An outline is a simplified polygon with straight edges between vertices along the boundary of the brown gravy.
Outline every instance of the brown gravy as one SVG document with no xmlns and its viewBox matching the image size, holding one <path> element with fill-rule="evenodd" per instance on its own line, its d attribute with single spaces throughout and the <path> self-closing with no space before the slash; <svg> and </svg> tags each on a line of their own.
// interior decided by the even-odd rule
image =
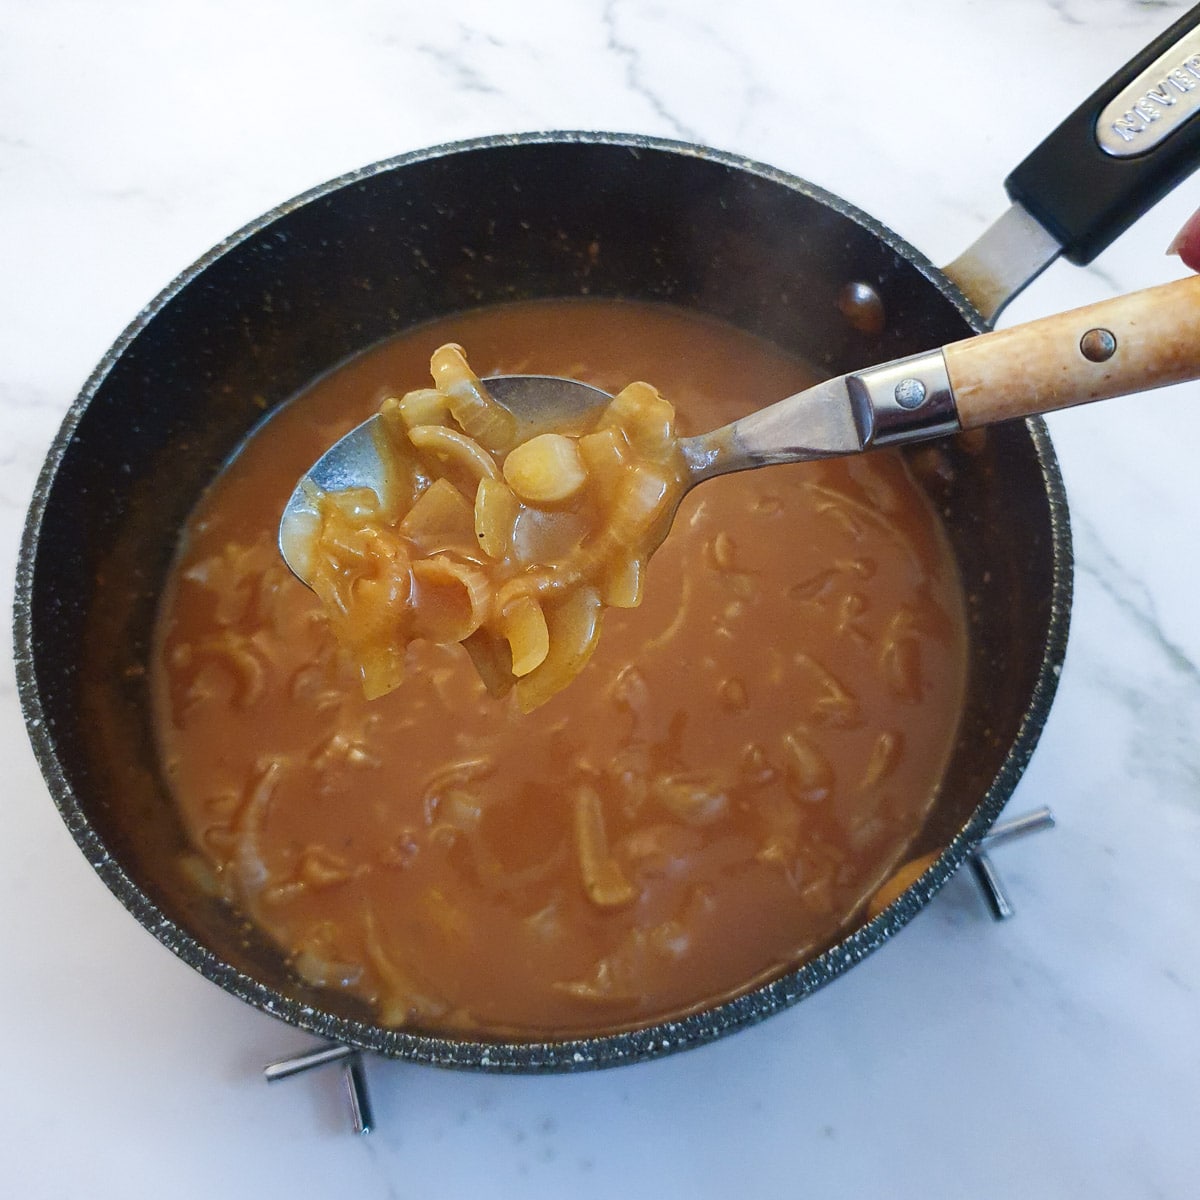
<svg viewBox="0 0 1200 1200">
<path fill-rule="evenodd" d="M 898 454 L 770 469 L 713 480 L 690 494 L 649 568 L 642 607 L 607 612 L 597 652 L 575 683 L 529 715 L 488 696 L 461 648 L 413 643 L 405 681 L 391 694 L 367 703 L 312 594 L 282 565 L 275 542 L 279 513 L 297 478 L 337 436 L 425 376 L 432 349 L 449 339 L 465 345 L 479 374 L 541 372 L 577 377 L 614 392 L 636 377 L 652 381 L 675 406 L 683 435 L 715 426 L 812 381 L 811 372 L 769 344 L 712 320 L 665 307 L 608 300 L 519 303 L 436 322 L 395 338 L 319 380 L 257 433 L 200 503 L 189 524 L 159 619 L 154 681 L 162 762 L 199 856 L 188 868 L 240 907 L 286 951 L 300 976 L 371 1001 L 381 1022 L 428 1031 L 541 1038 L 615 1031 L 695 1010 L 793 967 L 834 941 L 900 864 L 934 797 L 956 730 L 965 684 L 965 615 L 957 573 L 940 524 Z M 580 859 L 600 847 L 611 887 L 586 886 Z"/>
</svg>

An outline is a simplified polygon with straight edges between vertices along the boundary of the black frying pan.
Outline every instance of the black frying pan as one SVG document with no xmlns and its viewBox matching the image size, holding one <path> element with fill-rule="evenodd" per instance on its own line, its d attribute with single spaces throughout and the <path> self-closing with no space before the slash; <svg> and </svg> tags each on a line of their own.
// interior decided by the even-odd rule
<svg viewBox="0 0 1200 1200">
<path fill-rule="evenodd" d="M 563 1070 L 633 1061 L 702 1042 L 762 1018 L 830 981 L 899 930 L 962 863 L 996 818 L 1030 758 L 1050 705 L 1066 642 L 1072 576 L 1067 506 L 1047 433 L 1039 420 L 992 429 L 981 442 L 949 441 L 937 493 L 972 604 L 970 688 L 960 738 L 938 800 L 912 851 L 937 855 L 932 866 L 886 911 L 801 968 L 682 1021 L 599 1038 L 550 1043 L 471 1042 L 380 1027 L 356 1001 L 309 988 L 235 912 L 195 892 L 168 864 L 185 845 L 155 758 L 145 666 L 157 600 L 180 527 L 200 492 L 262 415 L 330 367 L 400 329 L 468 307 L 513 299 L 583 294 L 661 300 L 702 310 L 767 337 L 832 373 L 926 349 L 984 330 L 1009 296 L 1058 252 L 1085 263 L 1195 165 L 1200 125 L 1175 119 L 1200 101 L 1200 42 L 1178 43 L 1200 23 L 1196 8 L 1082 107 L 1008 179 L 1018 210 L 944 274 L 879 223 L 803 180 L 700 147 L 625 135 L 555 134 L 494 138 L 403 156 L 334 181 L 267 214 L 191 267 L 142 313 L 101 362 L 63 423 L 38 482 L 21 550 L 16 601 L 16 657 L 20 692 L 32 743 L 56 803 L 89 862 L 145 927 L 204 975 L 255 1006 L 336 1041 L 429 1063 L 516 1070 Z M 1119 153 L 1106 152 L 1094 135 L 1099 112 L 1131 86 L 1106 128 Z"/>
</svg>

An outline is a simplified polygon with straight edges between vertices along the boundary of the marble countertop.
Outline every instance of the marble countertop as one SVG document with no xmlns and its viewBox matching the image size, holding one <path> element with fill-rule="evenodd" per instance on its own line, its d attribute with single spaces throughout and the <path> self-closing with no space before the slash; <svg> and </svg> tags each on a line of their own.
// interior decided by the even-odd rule
<svg viewBox="0 0 1200 1200">
<path fill-rule="evenodd" d="M 24 733 L 10 668 L 0 679 L 0 749 L 6 835 L 0 840 L 0 1026 L 7 1034 L 0 1116 L 0 1187 L 23 1198 L 72 1196 L 643 1197 L 791 1196 L 1187 1198 L 1200 1188 L 1200 638 L 1194 597 L 1200 480 L 1183 417 L 1200 384 L 1052 417 L 1050 423 L 1071 500 L 1078 561 L 1071 642 L 1057 703 L 1009 812 L 1051 805 L 1057 829 L 995 853 L 1019 914 L 996 925 L 964 873 L 886 948 L 804 1003 L 728 1040 L 649 1064 L 565 1078 L 477 1076 L 378 1061 L 366 1064 L 380 1127 L 367 1139 L 350 1134 L 336 1069 L 266 1087 L 260 1069 L 311 1040 L 219 991 L 172 956 L 129 917 L 84 862 L 50 802 Z M 141 306 L 213 243 L 281 200 L 359 165 L 434 143 L 487 133 L 554 128 L 629 130 L 708 143 L 804 176 L 872 212 L 940 263 L 950 260 L 1006 207 L 1001 179 L 1060 117 L 1188 7 L 1172 0 L 863 0 L 832 6 L 776 0 L 455 0 L 439 5 L 402 0 L 192 0 L 177 5 L 135 0 L 0 0 L 0 556 L 7 595 L 33 479 L 61 417 L 96 362 Z M 1187 182 L 1086 269 L 1056 264 L 1004 315 L 1005 323 L 1178 277 L 1184 268 L 1163 249 L 1200 200 L 1200 179 Z"/>
</svg>

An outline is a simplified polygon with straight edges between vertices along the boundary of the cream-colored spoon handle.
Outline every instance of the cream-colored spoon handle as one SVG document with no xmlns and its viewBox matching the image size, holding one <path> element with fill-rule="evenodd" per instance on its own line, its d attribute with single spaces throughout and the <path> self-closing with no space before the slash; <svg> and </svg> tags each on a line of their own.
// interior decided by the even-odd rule
<svg viewBox="0 0 1200 1200">
<path fill-rule="evenodd" d="M 1015 417 L 1021 417 L 1146 390 L 1200 377 L 1200 276 L 1195 276 L 946 346 L 944 356 L 962 428 L 968 429 Z"/>
</svg>

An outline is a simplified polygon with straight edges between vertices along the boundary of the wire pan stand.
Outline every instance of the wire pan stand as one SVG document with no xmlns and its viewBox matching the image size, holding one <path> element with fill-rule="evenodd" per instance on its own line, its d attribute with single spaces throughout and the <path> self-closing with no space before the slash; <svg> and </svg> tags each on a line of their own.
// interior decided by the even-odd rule
<svg viewBox="0 0 1200 1200">
<path fill-rule="evenodd" d="M 374 1129 L 375 1121 L 364 1069 L 362 1052 L 348 1045 L 330 1044 L 304 1054 L 270 1063 L 263 1069 L 267 1083 L 273 1083 L 333 1063 L 341 1063 L 354 1132 L 365 1135 Z M 968 860 L 973 875 L 995 920 L 999 921 L 1011 918 L 1015 910 L 990 857 L 990 850 L 1006 842 L 1054 827 L 1054 818 L 1049 808 L 1043 807 L 995 825 Z"/>
</svg>

